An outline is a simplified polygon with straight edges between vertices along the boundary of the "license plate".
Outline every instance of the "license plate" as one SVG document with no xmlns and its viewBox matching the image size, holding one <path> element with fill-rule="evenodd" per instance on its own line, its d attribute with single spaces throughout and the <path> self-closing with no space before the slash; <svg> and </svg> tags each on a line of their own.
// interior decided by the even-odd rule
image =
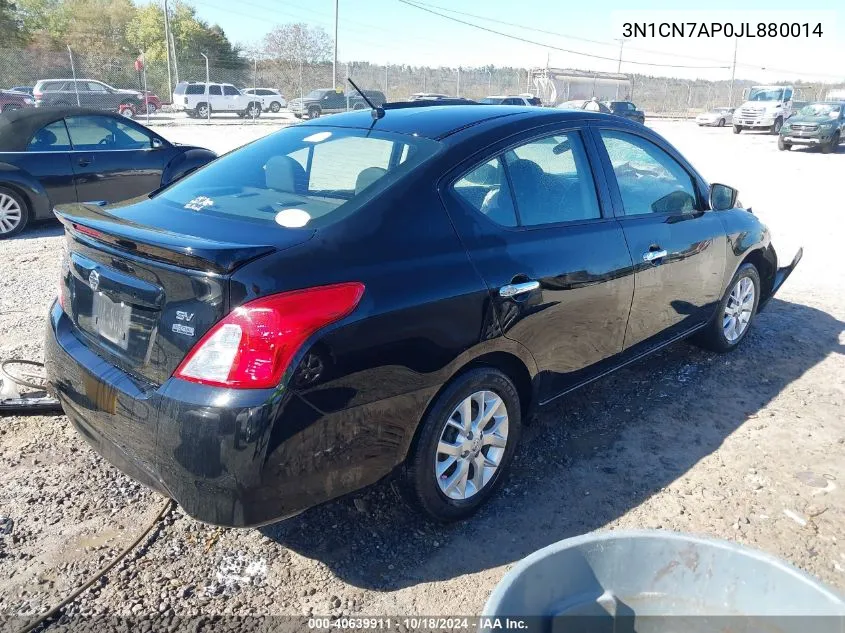
<svg viewBox="0 0 845 633">
<path fill-rule="evenodd" d="M 131 306 L 121 303 L 114 302 L 101 292 L 96 292 L 93 296 L 93 314 L 95 331 L 103 338 L 117 345 L 125 350 L 128 346 L 128 336 L 131 317 Z"/>
</svg>

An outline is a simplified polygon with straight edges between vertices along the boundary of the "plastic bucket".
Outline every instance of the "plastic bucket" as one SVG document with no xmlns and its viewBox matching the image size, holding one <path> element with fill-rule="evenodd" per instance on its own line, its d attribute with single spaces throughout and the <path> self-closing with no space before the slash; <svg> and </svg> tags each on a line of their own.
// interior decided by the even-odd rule
<svg viewBox="0 0 845 633">
<path fill-rule="evenodd" d="M 618 531 L 594 533 L 564 540 L 540 550 L 519 562 L 498 584 L 485 605 L 481 631 L 511 630 L 561 632 L 642 633 L 697 632 L 845 633 L 845 601 L 838 593 L 778 558 L 729 542 L 663 531 Z"/>
</svg>

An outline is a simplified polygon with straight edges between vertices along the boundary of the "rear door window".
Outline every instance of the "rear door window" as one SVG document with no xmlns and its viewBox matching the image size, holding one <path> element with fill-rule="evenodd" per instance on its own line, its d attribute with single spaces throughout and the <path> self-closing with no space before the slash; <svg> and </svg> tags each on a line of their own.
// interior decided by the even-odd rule
<svg viewBox="0 0 845 633">
<path fill-rule="evenodd" d="M 240 94 L 238 90 L 233 86 L 229 85 L 227 85 L 223 87 L 224 91 L 224 94 L 228 96 L 232 96 Z"/>
<path fill-rule="evenodd" d="M 27 147 L 27 151 L 34 152 L 57 151 L 69 151 L 71 147 L 70 139 L 64 121 L 60 120 L 50 124 L 42 128 L 34 134 Z"/>
<path fill-rule="evenodd" d="M 213 85 L 209 87 L 209 94 L 212 95 L 217 96 L 221 96 L 222 94 L 221 86 L 217 85 Z"/>
</svg>

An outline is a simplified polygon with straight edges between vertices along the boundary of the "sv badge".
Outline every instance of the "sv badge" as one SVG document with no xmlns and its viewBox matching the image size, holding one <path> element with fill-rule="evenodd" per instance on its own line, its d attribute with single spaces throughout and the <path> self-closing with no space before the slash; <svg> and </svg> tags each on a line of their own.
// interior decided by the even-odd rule
<svg viewBox="0 0 845 633">
<path fill-rule="evenodd" d="M 176 319 L 179 321 L 183 321 L 188 322 L 192 321 L 193 317 L 194 317 L 195 313 L 191 313 L 184 311 L 176 311 Z"/>
</svg>

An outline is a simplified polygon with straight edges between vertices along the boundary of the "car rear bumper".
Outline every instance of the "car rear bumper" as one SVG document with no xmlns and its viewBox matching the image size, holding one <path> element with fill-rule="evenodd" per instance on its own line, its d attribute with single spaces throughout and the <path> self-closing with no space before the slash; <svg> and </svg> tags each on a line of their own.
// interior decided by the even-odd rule
<svg viewBox="0 0 845 633">
<path fill-rule="evenodd" d="M 414 432 L 385 434 L 384 428 L 398 415 L 409 415 L 400 408 L 423 411 L 430 392 L 401 397 L 403 402 L 382 401 L 328 414 L 316 410 L 297 394 L 282 387 L 275 390 L 225 390 L 172 379 L 157 387 L 145 385 L 98 356 L 77 338 L 73 322 L 56 303 L 50 310 L 44 356 L 50 384 L 72 424 L 94 449 L 117 468 L 143 484 L 175 499 L 189 515 L 203 522 L 230 527 L 250 527 L 281 520 L 326 501 L 360 489 L 388 475 L 405 457 Z"/>
</svg>

